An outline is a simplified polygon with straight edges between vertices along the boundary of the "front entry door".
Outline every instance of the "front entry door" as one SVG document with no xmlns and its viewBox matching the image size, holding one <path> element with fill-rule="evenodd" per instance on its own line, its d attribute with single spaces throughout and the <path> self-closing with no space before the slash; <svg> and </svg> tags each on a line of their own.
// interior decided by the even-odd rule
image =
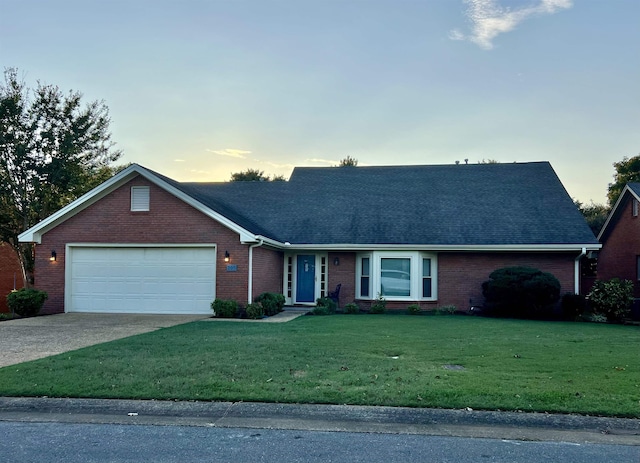
<svg viewBox="0 0 640 463">
<path fill-rule="evenodd" d="M 301 303 L 311 303 L 315 302 L 315 255 L 297 255 L 297 269 L 296 292 L 296 302 Z"/>
</svg>

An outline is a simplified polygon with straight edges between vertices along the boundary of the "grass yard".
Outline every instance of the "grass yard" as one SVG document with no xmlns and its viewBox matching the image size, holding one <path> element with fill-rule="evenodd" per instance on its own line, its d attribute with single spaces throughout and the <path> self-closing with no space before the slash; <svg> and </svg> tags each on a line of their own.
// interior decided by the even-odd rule
<svg viewBox="0 0 640 463">
<path fill-rule="evenodd" d="M 326 317 L 302 317 L 286 324 L 272 324 L 200 321 L 0 369 L 0 396 L 31 396 L 246 401 L 347 404 L 538 411 L 631 417 L 640 417 L 640 328 L 631 326 L 493 319 L 457 316 L 339 315 Z"/>
</svg>

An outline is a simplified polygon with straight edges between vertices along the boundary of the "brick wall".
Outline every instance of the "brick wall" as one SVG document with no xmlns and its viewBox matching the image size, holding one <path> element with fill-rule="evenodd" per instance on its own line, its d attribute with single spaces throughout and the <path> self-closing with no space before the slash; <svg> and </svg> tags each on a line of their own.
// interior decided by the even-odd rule
<svg viewBox="0 0 640 463">
<path fill-rule="evenodd" d="M 283 252 L 261 246 L 253 248 L 253 264 L 252 299 L 264 292 L 268 292 L 283 293 Z"/>
<path fill-rule="evenodd" d="M 19 289 L 23 287 L 23 277 L 18 257 L 12 247 L 6 243 L 0 242 L 0 313 L 7 312 L 9 311 L 6 301 L 6 295 L 14 289 L 14 281 L 15 283 L 15 288 Z"/>
<path fill-rule="evenodd" d="M 438 285 L 438 298 L 436 302 L 415 301 L 424 309 L 429 309 L 437 306 L 454 305 L 460 310 L 468 311 L 470 304 L 479 305 L 484 303 L 481 286 L 483 282 L 489 279 L 490 273 L 500 268 L 510 266 L 528 266 L 553 274 L 559 281 L 561 285 L 561 295 L 567 292 L 574 293 L 574 271 L 575 259 L 579 253 L 518 253 L 486 252 L 482 253 L 462 252 L 440 252 L 437 259 L 438 265 L 437 281 Z M 352 254 L 351 262 L 345 257 L 350 267 L 345 267 L 345 272 L 339 278 L 342 283 L 348 282 L 351 286 L 349 296 L 341 297 L 341 303 L 351 302 L 355 294 L 353 286 L 355 282 L 355 254 Z M 387 309 L 405 309 L 411 302 L 387 301 Z M 365 309 L 369 308 L 371 301 L 365 300 L 357 300 L 358 305 Z M 331 276 L 330 282 L 339 281 Z M 346 269 L 350 269 L 350 276 Z"/>
<path fill-rule="evenodd" d="M 247 301 L 248 246 L 240 244 L 238 235 L 170 194 L 141 177 L 137 177 L 43 235 L 41 244 L 36 247 L 35 276 L 35 287 L 48 292 L 49 296 L 42 313 L 56 313 L 64 311 L 65 255 L 65 244 L 70 243 L 216 243 L 218 258 L 216 265 L 216 296 L 225 299 L 235 299 L 242 303 Z M 150 210 L 146 212 L 130 212 L 130 186 L 150 186 Z M 229 252 L 232 264 L 237 265 L 238 272 L 227 272 L 223 258 L 225 250 Z M 49 262 L 52 249 L 57 252 L 57 262 Z"/>
<path fill-rule="evenodd" d="M 460 310 L 467 310 L 470 306 L 470 302 L 475 305 L 484 303 L 481 286 L 483 282 L 489 279 L 490 273 L 500 268 L 510 266 L 523 266 L 532 267 L 553 274 L 559 281 L 561 285 L 561 295 L 567 292 L 574 293 L 574 271 L 575 259 L 579 253 L 438 253 L 438 306 L 454 305 Z"/>
<path fill-rule="evenodd" d="M 630 194 L 626 194 L 623 202 L 619 206 L 621 213 L 614 225 L 599 254 L 597 266 L 597 279 L 602 280 L 608 280 L 615 277 L 623 279 L 634 281 L 634 297 L 640 297 L 640 285 L 637 274 L 636 265 L 636 259 L 640 254 L 640 217 L 632 215 L 632 203 Z"/>
<path fill-rule="evenodd" d="M 341 307 L 355 300 L 355 286 L 356 264 L 356 254 L 352 252 L 330 252 L 328 255 L 327 288 L 328 292 L 334 291 L 338 284 L 342 284 L 339 296 L 339 302 Z M 336 258 L 339 260 L 338 265 L 334 264 Z"/>
</svg>

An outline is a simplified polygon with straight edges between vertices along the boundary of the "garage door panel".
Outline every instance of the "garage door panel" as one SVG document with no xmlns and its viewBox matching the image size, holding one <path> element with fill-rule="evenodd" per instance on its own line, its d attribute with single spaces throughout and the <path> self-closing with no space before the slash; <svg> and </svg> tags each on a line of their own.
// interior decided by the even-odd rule
<svg viewBox="0 0 640 463">
<path fill-rule="evenodd" d="M 69 281 L 66 288 L 70 293 L 66 310 L 72 312 L 158 313 L 211 313 L 210 304 L 215 296 L 215 248 L 211 247 L 185 248 L 181 247 L 151 248 L 71 247 Z"/>
</svg>

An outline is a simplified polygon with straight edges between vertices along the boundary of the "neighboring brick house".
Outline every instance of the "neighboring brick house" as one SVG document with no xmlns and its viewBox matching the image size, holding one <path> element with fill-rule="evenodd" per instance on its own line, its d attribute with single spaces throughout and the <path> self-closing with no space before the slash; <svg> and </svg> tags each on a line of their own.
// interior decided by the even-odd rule
<svg viewBox="0 0 640 463">
<path fill-rule="evenodd" d="M 640 298 L 640 222 L 639 213 L 640 191 L 640 183 L 629 183 L 624 188 L 598 236 L 602 246 L 598 256 L 597 269 L 597 276 L 599 280 L 608 280 L 614 277 L 634 281 L 634 298 Z"/>
<path fill-rule="evenodd" d="M 580 260 L 587 252 L 601 248 L 548 162 L 529 163 L 419 166 L 296 168 L 288 182 L 180 183 L 135 164 L 19 236 L 22 242 L 36 242 L 35 286 L 50 293 L 44 311 L 187 313 L 210 313 L 209 303 L 216 297 L 247 303 L 264 291 L 284 293 L 288 305 L 310 305 L 341 283 L 340 304 L 356 301 L 365 308 L 381 293 L 393 309 L 419 302 L 425 308 L 452 304 L 463 310 L 482 301 L 481 285 L 493 270 L 505 266 L 528 265 L 556 275 L 564 292 L 580 292 Z"/>
<path fill-rule="evenodd" d="M 0 313 L 7 312 L 9 311 L 6 301 L 6 295 L 14 289 L 19 289 L 23 287 L 23 278 L 19 260 L 13 248 L 8 244 L 4 242 L 0 242 Z"/>
</svg>

